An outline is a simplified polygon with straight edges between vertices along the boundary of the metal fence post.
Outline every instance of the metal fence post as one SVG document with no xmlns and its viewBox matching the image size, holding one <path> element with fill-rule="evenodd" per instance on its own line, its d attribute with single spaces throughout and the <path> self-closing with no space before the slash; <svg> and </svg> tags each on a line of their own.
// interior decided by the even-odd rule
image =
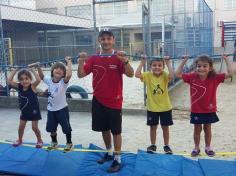
<svg viewBox="0 0 236 176">
<path fill-rule="evenodd" d="M 3 28 L 2 18 L 1 9 L 1 5 L 0 7 L 0 34 L 1 32 L 0 38 L 1 36 L 0 44 L 1 52 L 1 56 L 0 56 L 2 60 L 1 64 L 7 65 L 6 53 L 5 48 Z M 4 67 L 4 71 L 5 79 L 7 95 L 10 96 L 9 89 L 7 82 L 7 69 L 8 68 Z"/>
<path fill-rule="evenodd" d="M 97 34 L 98 36 L 97 32 L 97 28 L 96 24 L 97 26 L 96 21 L 96 0 L 93 0 L 93 20 L 94 34 L 95 34 L 94 37 L 94 49 L 96 53 L 97 45 Z"/>
</svg>

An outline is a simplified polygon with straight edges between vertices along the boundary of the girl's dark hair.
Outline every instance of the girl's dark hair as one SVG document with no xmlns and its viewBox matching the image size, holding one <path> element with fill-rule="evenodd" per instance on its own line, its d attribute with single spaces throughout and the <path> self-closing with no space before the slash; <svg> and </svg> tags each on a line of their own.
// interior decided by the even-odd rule
<svg viewBox="0 0 236 176">
<path fill-rule="evenodd" d="M 18 80 L 20 80 L 22 75 L 24 75 L 28 77 L 32 80 L 32 76 L 30 71 L 25 69 L 19 71 L 17 76 Z"/>
<path fill-rule="evenodd" d="M 208 74 L 208 78 L 214 77 L 216 74 L 216 72 L 213 66 L 213 61 L 210 57 L 206 55 L 201 55 L 203 56 L 199 56 L 195 62 L 195 66 L 197 67 L 198 62 L 201 61 L 207 63 L 209 63 L 209 65 L 211 69 Z"/>
<path fill-rule="evenodd" d="M 53 77 L 53 73 L 54 69 L 61 68 L 59 69 L 63 70 L 63 79 L 65 77 L 66 73 L 66 67 L 62 62 L 58 62 L 54 64 L 51 69 L 51 77 Z"/>
<path fill-rule="evenodd" d="M 165 63 L 163 59 L 162 58 L 159 58 L 155 59 L 151 59 L 150 62 L 150 67 L 154 61 L 158 61 L 163 63 L 163 67 L 165 67 Z"/>
</svg>

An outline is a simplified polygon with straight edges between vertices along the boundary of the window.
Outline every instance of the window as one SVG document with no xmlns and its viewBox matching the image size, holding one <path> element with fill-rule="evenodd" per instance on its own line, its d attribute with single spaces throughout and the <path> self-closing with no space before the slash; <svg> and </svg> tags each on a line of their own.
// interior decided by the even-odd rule
<svg viewBox="0 0 236 176">
<path fill-rule="evenodd" d="M 128 2 L 118 2 L 114 3 L 114 14 L 116 15 L 123 14 L 127 14 L 128 12 Z"/>
<path fill-rule="evenodd" d="M 65 7 L 65 13 L 67 16 L 71 16 L 84 18 L 91 19 L 92 16 L 91 5 L 81 5 L 77 6 L 71 6 Z"/>
<path fill-rule="evenodd" d="M 49 37 L 47 38 L 48 42 L 48 46 L 56 46 L 60 45 L 60 40 L 59 36 L 54 36 L 56 37 Z"/>
<path fill-rule="evenodd" d="M 113 4 L 112 3 L 108 3 L 106 4 L 99 4 L 99 7 L 100 13 L 98 14 L 103 15 L 113 15 Z"/>
<path fill-rule="evenodd" d="M 156 15 L 171 14 L 171 10 L 172 2 L 171 0 L 153 0 L 152 3 L 153 4 L 152 9 L 153 14 Z"/>
<path fill-rule="evenodd" d="M 162 32 L 152 32 L 151 35 L 151 40 L 161 40 L 162 38 Z M 165 39 L 171 39 L 171 32 L 170 31 L 166 31 L 165 34 Z"/>
<path fill-rule="evenodd" d="M 128 31 L 127 33 L 125 32 L 123 36 L 123 45 L 126 47 L 128 47 L 130 42 L 130 35 Z"/>
<path fill-rule="evenodd" d="M 235 9 L 236 7 L 236 0 L 224 0 L 224 9 L 227 10 Z"/>
<path fill-rule="evenodd" d="M 57 8 L 46 8 L 42 9 L 37 9 L 37 11 L 48 13 L 57 14 Z"/>
<path fill-rule="evenodd" d="M 90 35 L 80 35 L 76 36 L 76 44 L 79 45 L 91 45 L 92 43 L 92 36 Z"/>
<path fill-rule="evenodd" d="M 143 40 L 143 34 L 141 33 L 136 33 L 134 34 L 135 42 L 139 42 Z"/>
<path fill-rule="evenodd" d="M 103 15 L 101 16 L 108 15 L 113 15 L 113 16 L 121 14 L 127 14 L 128 12 L 128 2 L 126 1 L 122 2 L 117 2 L 111 3 L 99 4 L 99 15 Z"/>
</svg>

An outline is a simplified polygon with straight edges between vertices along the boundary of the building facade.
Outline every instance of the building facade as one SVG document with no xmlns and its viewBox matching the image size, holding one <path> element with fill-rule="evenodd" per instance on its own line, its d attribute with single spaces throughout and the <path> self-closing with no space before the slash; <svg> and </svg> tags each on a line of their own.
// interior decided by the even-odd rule
<svg viewBox="0 0 236 176">
<path fill-rule="evenodd" d="M 227 25 L 227 23 L 231 23 L 230 32 L 229 30 L 230 35 L 226 35 L 227 31 L 227 29 L 225 29 L 225 46 L 228 52 L 232 52 L 235 39 L 236 39 L 236 0 L 206 0 L 206 1 L 212 9 L 214 13 L 214 44 L 215 50 L 219 51 L 218 52 L 222 51 L 222 22 L 225 22 L 225 25 Z"/>
<path fill-rule="evenodd" d="M 152 49 L 154 54 L 161 54 L 155 51 L 163 44 L 162 33 L 164 33 L 165 53 L 174 56 L 190 53 L 188 54 L 193 55 L 203 52 L 204 53 L 211 53 L 212 41 L 212 11 L 206 4 L 204 0 L 152 0 L 151 9 L 151 31 Z M 147 4 L 147 0 L 133 0 L 131 1 L 126 1 L 110 3 L 97 3 L 95 7 L 96 11 L 96 18 L 97 28 L 108 27 L 113 28 L 116 35 L 117 43 L 117 47 L 135 53 L 143 52 L 143 40 L 142 35 L 143 31 L 142 20 L 142 4 L 145 3 Z M 71 0 L 61 1 L 53 0 L 49 1 L 45 0 L 36 0 L 36 9 L 41 11 L 85 18 L 92 20 L 93 12 L 93 7 L 92 0 Z M 76 38 L 83 41 L 84 35 L 87 38 L 92 38 L 87 35 L 82 34 Z M 163 32 L 163 24 L 165 32 Z"/>
</svg>

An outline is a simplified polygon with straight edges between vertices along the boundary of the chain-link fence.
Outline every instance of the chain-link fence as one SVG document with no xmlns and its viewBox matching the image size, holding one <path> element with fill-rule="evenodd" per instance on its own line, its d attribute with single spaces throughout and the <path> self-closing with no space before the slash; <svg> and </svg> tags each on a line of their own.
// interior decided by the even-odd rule
<svg viewBox="0 0 236 176">
<path fill-rule="evenodd" d="M 6 85 L 7 68 L 8 69 L 7 65 L 25 65 L 34 62 L 45 62 L 64 58 L 66 56 L 77 56 L 81 50 L 87 51 L 89 53 L 94 53 L 95 49 L 93 44 L 96 39 L 93 34 L 92 23 L 92 12 L 90 8 L 85 10 L 77 9 L 77 7 L 91 7 L 91 1 L 89 5 L 81 1 L 74 2 L 64 1 L 64 4 L 58 1 L 51 2 L 40 0 L 0 0 L 0 20 L 1 24 L 0 28 L 1 34 L 1 51 L 0 66 L 1 72 L 0 83 L 4 88 Z"/>
<path fill-rule="evenodd" d="M 132 60 L 131 65 L 136 69 L 140 59 L 140 55 L 144 53 L 148 54 L 145 49 L 150 51 L 149 55 L 169 55 L 173 57 L 178 57 L 184 54 L 192 55 L 205 54 L 211 55 L 213 50 L 213 30 L 212 21 L 213 23 L 212 11 L 203 0 L 148 0 L 118 1 L 114 0 L 110 1 L 96 0 L 53 0 L 49 1 L 45 0 L 0 0 L 0 20 L 2 25 L 0 28 L 2 34 L 1 41 L 1 55 L 0 62 L 1 68 L 0 83 L 3 87 L 6 86 L 6 65 L 23 65 L 37 61 L 44 62 L 61 59 L 68 55 L 73 56 L 77 56 L 79 52 L 85 51 L 92 55 L 97 51 L 98 45 L 95 31 L 105 27 L 111 28 L 116 38 L 116 42 L 115 49 L 125 51 L 130 55 Z M 124 101 L 126 105 L 138 105 L 143 104 L 143 85 L 139 80 L 124 77 Z M 70 82 L 70 86 L 77 85 L 81 87 L 89 94 L 89 99 L 92 92 L 92 80 L 91 76 L 79 80 L 76 75 L 77 65 L 73 65 L 73 76 Z M 147 8 L 148 4 L 152 8 L 148 9 L 151 13 L 145 15 L 145 22 L 143 19 L 143 2 Z M 50 68 L 46 64 L 45 74 L 49 73 Z M 42 84 L 38 87 L 43 91 L 47 88 Z M 173 65 L 176 69 L 179 61 L 174 61 Z M 81 96 L 73 95 L 76 98 Z M 93 29 L 96 24 L 96 30 Z M 150 20 L 150 25 L 147 21 Z"/>
</svg>

